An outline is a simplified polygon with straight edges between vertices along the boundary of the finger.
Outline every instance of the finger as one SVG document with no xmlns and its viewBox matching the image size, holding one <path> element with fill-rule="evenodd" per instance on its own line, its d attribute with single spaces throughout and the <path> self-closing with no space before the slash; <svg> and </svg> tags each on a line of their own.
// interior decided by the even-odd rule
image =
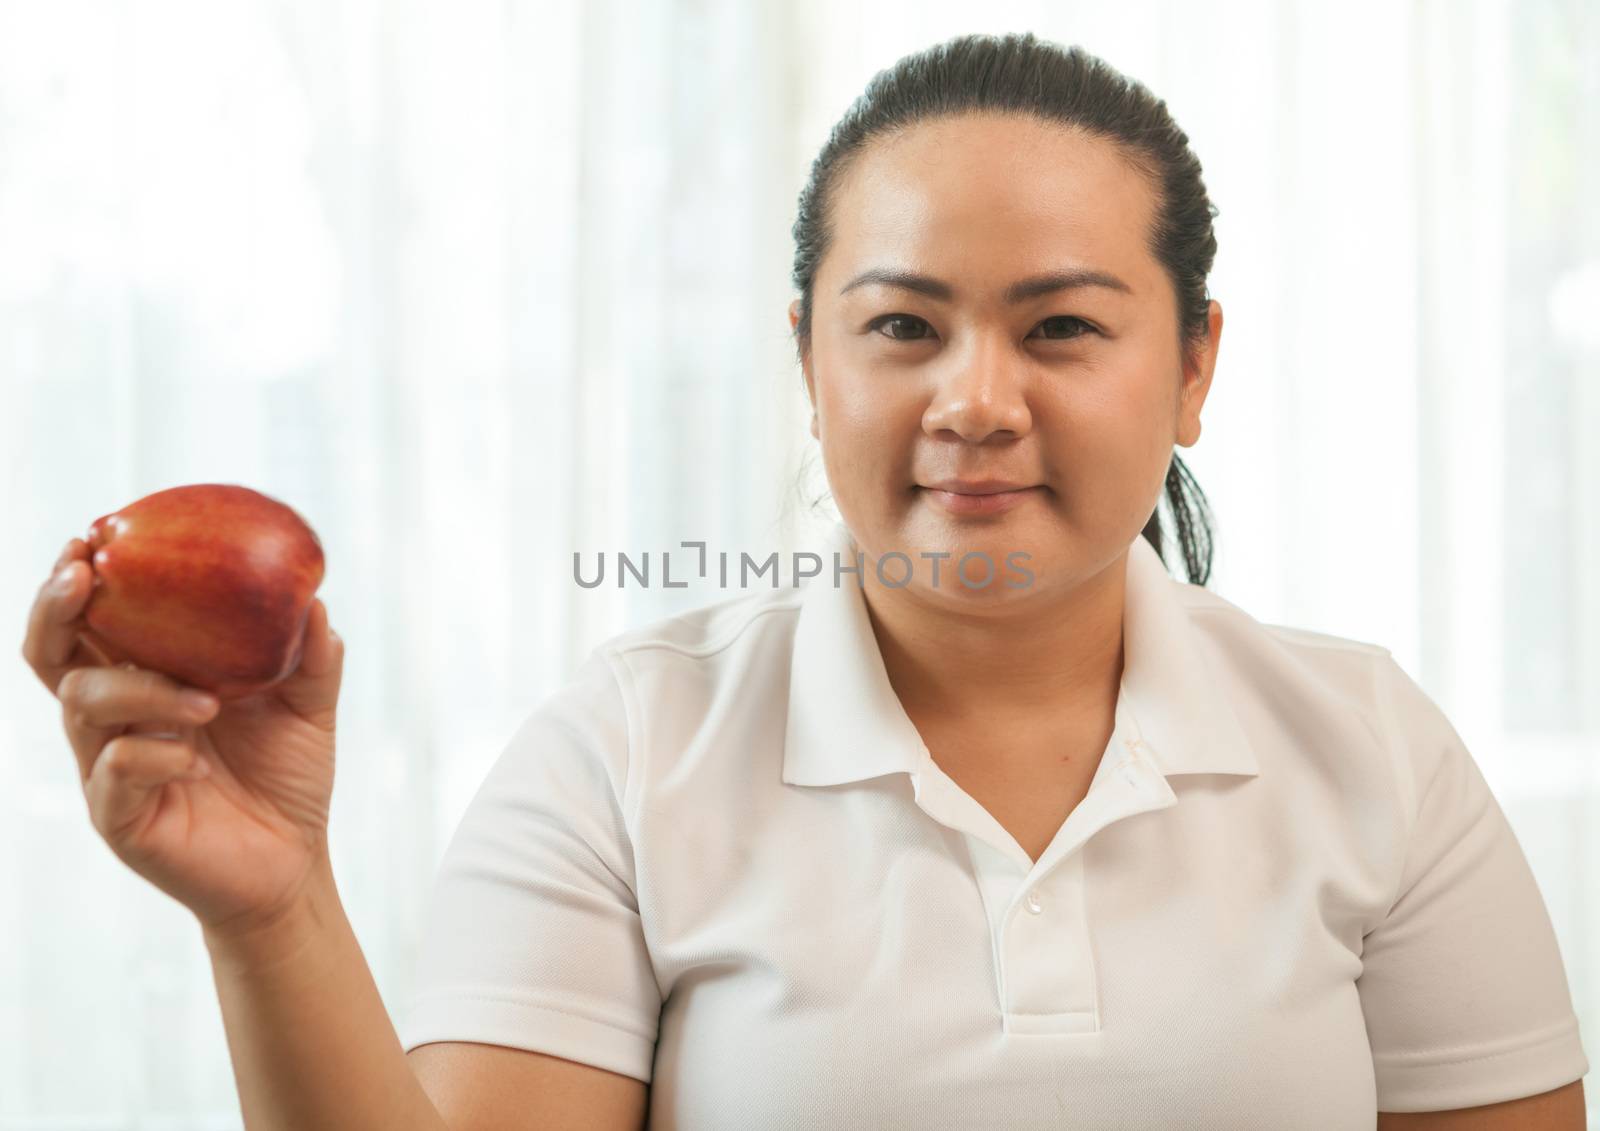
<svg viewBox="0 0 1600 1131">
<path fill-rule="evenodd" d="M 85 631 L 80 631 L 78 635 L 78 646 L 86 655 L 93 664 L 100 666 L 116 666 L 116 661 L 95 642 L 95 638 Z"/>
<path fill-rule="evenodd" d="M 91 656 L 79 652 L 79 634 L 83 626 L 80 617 L 92 589 L 90 581 L 91 569 L 74 558 L 42 585 L 31 609 L 23 649 L 23 657 L 52 694 L 58 694 L 60 680 L 74 665 L 91 661 Z"/>
<path fill-rule="evenodd" d="M 72 538 L 65 546 L 52 567 L 52 572 L 58 571 L 70 562 L 76 560 L 87 560 L 90 556 L 88 544 L 79 538 Z"/>
<path fill-rule="evenodd" d="M 295 670 L 281 686 L 279 693 L 285 703 L 296 712 L 317 724 L 331 729 L 335 725 L 336 709 L 342 678 L 344 641 L 332 628 L 326 607 L 320 599 L 314 599 L 308 613 L 302 641 L 301 659 Z"/>
<path fill-rule="evenodd" d="M 84 727 L 92 731 L 125 726 L 136 723 L 168 723 L 174 726 L 193 726 L 210 719 L 218 707 L 217 697 L 203 689 L 186 686 L 161 673 L 148 669 L 111 667 L 78 669 L 63 681 L 61 701 L 72 725 Z"/>
<path fill-rule="evenodd" d="M 201 769 L 206 764 L 186 741 L 147 734 L 125 734 L 112 739 L 96 761 L 84 788 L 93 825 L 113 848 L 123 848 L 130 829 L 145 817 L 157 791 L 173 781 L 195 780 L 205 775 Z"/>
<path fill-rule="evenodd" d="M 96 762 L 110 742 L 137 724 L 150 724 L 173 732 L 205 724 L 221 708 L 215 696 L 196 688 L 187 687 L 163 674 L 145 669 L 117 667 L 81 667 L 68 672 L 62 679 L 58 690 L 63 710 L 63 724 L 79 764 L 81 780 L 88 782 Z M 200 698 L 192 701 L 191 694 Z"/>
<path fill-rule="evenodd" d="M 76 623 L 80 646 L 91 651 L 96 655 L 104 658 L 106 663 L 113 666 L 136 667 L 124 650 L 102 637 L 86 624 L 81 614 Z"/>
<path fill-rule="evenodd" d="M 301 665 L 305 674 L 313 678 L 325 677 L 334 671 L 343 657 L 343 640 L 333 628 L 325 604 L 319 599 L 315 599 L 308 614 Z"/>
</svg>

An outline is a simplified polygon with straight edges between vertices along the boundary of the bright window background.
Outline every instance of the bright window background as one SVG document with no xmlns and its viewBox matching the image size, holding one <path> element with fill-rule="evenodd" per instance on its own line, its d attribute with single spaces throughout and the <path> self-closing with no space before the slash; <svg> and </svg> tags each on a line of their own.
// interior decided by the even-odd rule
<svg viewBox="0 0 1600 1131">
<path fill-rule="evenodd" d="M 794 488 L 812 441 L 786 317 L 795 199 L 826 132 L 875 71 L 952 34 L 1024 30 L 1088 48 L 1164 97 L 1203 161 L 1221 245 L 1210 285 L 1227 320 L 1202 443 L 1181 453 L 1211 500 L 1219 538 L 1212 588 L 1262 619 L 1385 644 L 1443 707 L 1478 760 L 1518 833 L 1554 919 L 1592 1060 L 1600 1041 L 1600 369 L 1600 4 L 1576 0 L 1217 4 L 816 0 L 557 3 L 267 0 L 0 0 L 0 446 L 7 539 L 0 584 L 18 647 L 27 609 L 60 547 L 101 514 L 180 482 L 241 482 L 291 503 L 319 530 L 329 559 L 322 595 L 348 647 L 331 843 L 343 900 L 390 1009 L 405 1000 L 422 896 L 464 805 L 518 724 L 596 642 L 628 626 L 730 595 L 714 586 L 578 589 L 571 552 L 659 554 L 694 539 L 731 558 L 804 548 L 818 528 Z M 239 1127 L 238 1106 L 209 965 L 192 916 L 119 863 L 91 828 L 56 703 L 18 659 L 0 674 L 0 1130 Z"/>
</svg>

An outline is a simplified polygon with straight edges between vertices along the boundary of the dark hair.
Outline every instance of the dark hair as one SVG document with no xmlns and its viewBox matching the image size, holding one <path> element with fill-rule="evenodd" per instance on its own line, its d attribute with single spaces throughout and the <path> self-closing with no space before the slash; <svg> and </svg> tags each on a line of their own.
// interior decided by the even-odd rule
<svg viewBox="0 0 1600 1131">
<path fill-rule="evenodd" d="M 796 247 L 791 281 L 801 294 L 795 334 L 798 358 L 810 353 L 813 284 L 817 268 L 832 241 L 829 205 L 840 178 L 874 137 L 895 135 L 926 120 L 987 111 L 1020 114 L 1081 129 L 1117 143 L 1122 155 L 1158 190 L 1149 247 L 1173 284 L 1176 300 L 1179 347 L 1187 367 L 1209 334 L 1207 279 L 1217 247 L 1211 221 L 1219 212 L 1208 200 L 1199 162 L 1161 99 L 1077 45 L 1068 49 L 1025 33 L 1004 36 L 964 35 L 906 57 L 875 76 L 837 124 L 813 164 L 792 231 Z M 1211 572 L 1212 533 L 1203 493 L 1175 451 L 1164 484 L 1190 583 L 1205 585 Z M 1159 501 L 1142 533 L 1165 563 Z"/>
</svg>

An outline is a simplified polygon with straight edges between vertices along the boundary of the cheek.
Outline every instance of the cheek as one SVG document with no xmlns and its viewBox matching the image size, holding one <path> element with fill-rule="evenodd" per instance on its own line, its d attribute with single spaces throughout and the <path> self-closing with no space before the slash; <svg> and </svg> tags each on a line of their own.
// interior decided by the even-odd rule
<svg viewBox="0 0 1600 1131">
<path fill-rule="evenodd" d="M 1044 432 L 1045 458 L 1058 469 L 1064 501 L 1096 512 L 1125 510 L 1151 480 L 1159 487 L 1171 458 L 1173 433 L 1170 402 L 1157 393 L 1154 379 L 1107 375 L 1105 381 L 1085 382 L 1055 398 L 1048 404 L 1049 421 L 1038 421 Z"/>
<path fill-rule="evenodd" d="M 848 516 L 860 483 L 871 477 L 870 454 L 875 447 L 872 436 L 876 423 L 866 411 L 866 398 L 842 384 L 823 383 L 818 390 L 819 441 L 824 466 L 835 503 Z"/>
<path fill-rule="evenodd" d="M 820 391 L 823 440 L 826 446 L 832 447 L 841 459 L 862 465 L 896 462 L 903 457 L 905 448 L 920 428 L 921 410 L 915 401 L 882 384 L 863 379 L 836 383 Z"/>
</svg>

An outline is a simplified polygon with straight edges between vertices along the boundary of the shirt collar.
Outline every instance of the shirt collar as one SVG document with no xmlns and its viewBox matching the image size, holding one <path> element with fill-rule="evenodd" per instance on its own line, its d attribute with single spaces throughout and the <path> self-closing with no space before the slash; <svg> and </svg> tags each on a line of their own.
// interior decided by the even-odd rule
<svg viewBox="0 0 1600 1131">
<path fill-rule="evenodd" d="M 922 764 L 923 742 L 889 683 L 856 574 L 846 573 L 833 585 L 834 561 L 846 568 L 858 564 L 847 527 L 835 521 L 823 559 L 822 572 L 808 582 L 802 596 L 793 645 L 782 781 L 811 786 L 844 784 L 896 772 L 917 773 Z M 1216 665 L 1203 652 L 1175 581 L 1141 532 L 1129 547 L 1125 592 L 1123 702 L 1136 724 L 1146 757 L 1164 775 L 1194 773 L 1259 774 L 1258 762 L 1216 675 Z"/>
</svg>

